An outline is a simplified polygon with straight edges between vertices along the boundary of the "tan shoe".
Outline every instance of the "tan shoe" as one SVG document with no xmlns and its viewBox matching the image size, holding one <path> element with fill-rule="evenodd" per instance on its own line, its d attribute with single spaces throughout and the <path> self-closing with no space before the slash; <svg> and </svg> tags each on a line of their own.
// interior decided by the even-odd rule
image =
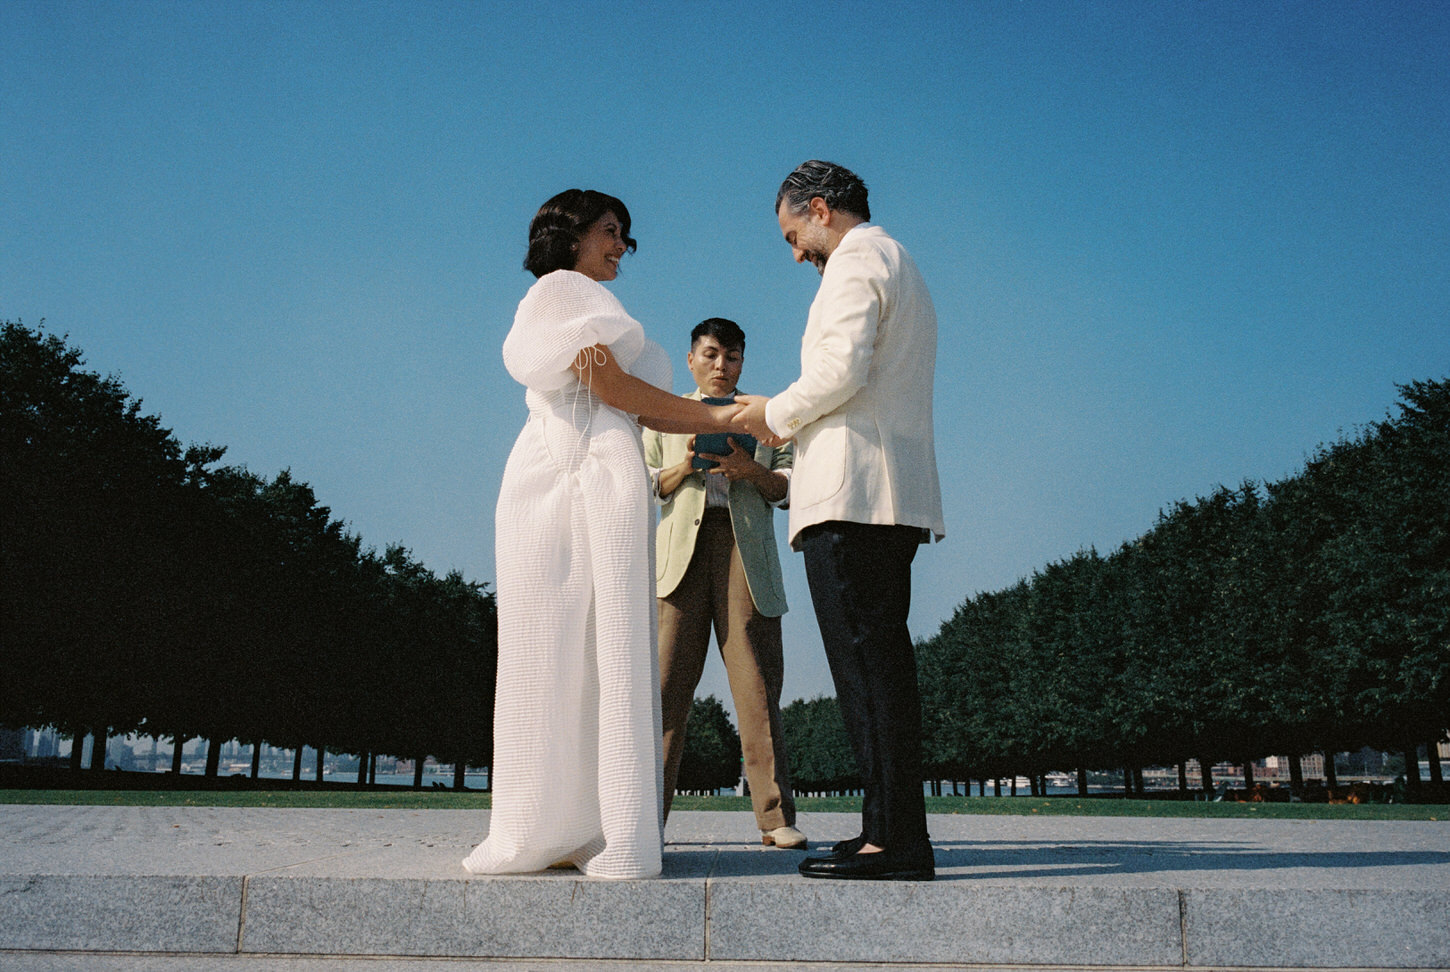
<svg viewBox="0 0 1450 972">
<path fill-rule="evenodd" d="M 784 826 L 768 831 L 762 831 L 761 841 L 763 845 L 777 847 L 783 849 L 805 849 L 808 843 L 806 836 L 793 826 Z"/>
</svg>

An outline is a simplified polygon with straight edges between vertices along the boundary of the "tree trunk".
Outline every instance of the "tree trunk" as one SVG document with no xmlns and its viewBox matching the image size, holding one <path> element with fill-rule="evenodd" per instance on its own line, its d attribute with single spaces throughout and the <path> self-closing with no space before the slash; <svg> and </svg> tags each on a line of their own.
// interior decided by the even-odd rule
<svg viewBox="0 0 1450 972">
<path fill-rule="evenodd" d="M 90 769 L 94 771 L 103 771 L 105 767 L 106 752 L 108 737 L 106 729 L 97 729 L 92 732 L 93 744 L 90 763 Z"/>
<path fill-rule="evenodd" d="M 222 743 L 212 736 L 208 741 L 205 771 L 205 776 L 209 778 L 216 778 L 219 774 L 219 763 Z"/>
<path fill-rule="evenodd" d="M 1077 790 L 1079 796 L 1086 797 L 1089 791 L 1088 776 L 1087 770 L 1083 767 L 1077 768 Z"/>
<path fill-rule="evenodd" d="M 994 788 L 994 796 L 1000 798 L 1002 794 L 1001 789 L 1001 777 L 996 777 L 993 782 Z"/>
<path fill-rule="evenodd" d="M 364 752 L 359 754 L 357 778 L 357 784 L 361 787 L 367 785 L 368 757 L 368 753 Z"/>
<path fill-rule="evenodd" d="M 368 781 L 370 785 L 376 785 L 377 753 L 371 753 L 369 757 Z"/>
<path fill-rule="evenodd" d="M 1432 739 L 1426 744 L 1430 782 L 1438 787 L 1442 785 L 1444 781 L 1438 751 L 1438 740 Z"/>
<path fill-rule="evenodd" d="M 319 783 L 323 781 L 324 776 L 325 746 L 319 744 L 316 751 L 316 779 Z"/>
<path fill-rule="evenodd" d="M 1145 785 L 1142 767 L 1133 767 L 1133 774 L 1135 794 L 1140 797 L 1145 794 Z"/>
<path fill-rule="evenodd" d="M 1124 798 L 1132 797 L 1133 791 L 1133 776 L 1131 768 L 1125 767 L 1123 771 L 1124 779 Z"/>
<path fill-rule="evenodd" d="M 259 742 L 254 742 L 252 751 L 250 773 L 251 779 L 258 780 L 260 773 L 260 766 L 262 751 L 262 744 Z"/>
<path fill-rule="evenodd" d="M 463 760 L 458 760 L 455 764 L 454 768 L 453 789 L 459 791 L 466 789 L 466 773 L 467 767 Z"/>
<path fill-rule="evenodd" d="M 78 732 L 72 736 L 72 749 L 70 755 L 70 768 L 72 772 L 78 773 L 82 770 L 83 764 L 83 752 L 85 735 Z"/>
<path fill-rule="evenodd" d="M 295 750 L 292 776 L 292 780 L 296 782 L 300 781 L 303 761 L 303 747 L 300 746 Z"/>
<path fill-rule="evenodd" d="M 424 764 L 425 764 L 426 756 L 415 757 L 415 762 L 412 787 L 415 791 L 423 789 Z"/>
<path fill-rule="evenodd" d="M 1296 794 L 1301 793 L 1304 788 L 1304 781 L 1302 765 L 1302 758 L 1297 755 L 1289 757 L 1290 782 L 1291 790 Z"/>
<path fill-rule="evenodd" d="M 1245 789 L 1251 789 L 1255 784 L 1253 760 L 1245 758 L 1243 762 L 1243 773 Z"/>
<path fill-rule="evenodd" d="M 173 746 L 171 772 L 177 775 L 182 774 L 183 753 L 186 740 L 176 735 L 173 739 Z"/>
<path fill-rule="evenodd" d="M 1188 776 L 1187 772 L 1186 761 L 1182 761 L 1177 764 L 1179 788 L 1180 793 L 1186 795 L 1189 788 Z"/>
<path fill-rule="evenodd" d="M 1213 790 L 1212 763 L 1206 758 L 1200 756 L 1201 783 L 1202 789 L 1205 794 L 1211 794 Z"/>
<path fill-rule="evenodd" d="M 1406 799 L 1410 802 L 1417 802 L 1421 781 L 1419 773 L 1418 746 L 1414 744 L 1408 744 L 1404 751 L 1406 790 Z"/>
<path fill-rule="evenodd" d="M 1338 788 L 1337 773 L 1335 763 L 1336 753 L 1332 752 L 1323 752 L 1324 762 L 1324 780 L 1327 789 L 1334 789 Z"/>
</svg>

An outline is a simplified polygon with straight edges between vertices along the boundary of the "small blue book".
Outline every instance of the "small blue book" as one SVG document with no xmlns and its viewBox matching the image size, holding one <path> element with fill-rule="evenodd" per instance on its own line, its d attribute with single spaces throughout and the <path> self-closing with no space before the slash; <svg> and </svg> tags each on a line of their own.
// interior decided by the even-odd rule
<svg viewBox="0 0 1450 972">
<path fill-rule="evenodd" d="M 758 442 L 754 437 L 744 433 L 702 433 L 695 436 L 695 455 L 692 461 L 693 468 L 708 470 L 718 465 L 717 461 L 704 459 L 698 453 L 702 452 L 717 455 L 727 455 L 731 452 L 728 443 L 731 439 L 753 457 Z M 706 405 L 727 405 L 733 403 L 734 398 L 704 397 L 700 400 Z"/>
</svg>

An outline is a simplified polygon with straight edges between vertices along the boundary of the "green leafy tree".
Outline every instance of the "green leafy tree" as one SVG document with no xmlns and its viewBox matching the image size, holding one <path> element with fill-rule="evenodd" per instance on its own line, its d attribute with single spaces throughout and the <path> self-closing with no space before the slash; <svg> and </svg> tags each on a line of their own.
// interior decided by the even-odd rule
<svg viewBox="0 0 1450 972">
<path fill-rule="evenodd" d="M 692 700 L 676 788 L 686 791 L 711 791 L 736 785 L 741 773 L 741 745 L 739 735 L 720 701 L 713 695 Z"/>
<path fill-rule="evenodd" d="M 782 710 L 782 727 L 790 753 L 793 783 L 797 792 L 837 792 L 860 788 L 859 770 L 837 702 L 834 698 L 818 697 L 809 701 L 795 700 Z"/>
<path fill-rule="evenodd" d="M 80 739 L 93 732 L 101 751 L 108 733 L 137 730 L 182 741 L 199 735 L 209 740 L 208 774 L 216 774 L 220 745 L 230 739 L 295 748 L 447 757 L 482 766 L 490 761 L 497 622 L 491 594 L 455 573 L 439 580 L 396 545 L 379 558 L 318 503 L 311 488 L 285 471 L 269 481 L 238 467 L 216 467 L 225 450 L 211 446 L 182 447 L 116 380 L 85 371 L 82 355 L 62 339 L 6 322 L 0 338 L 0 555 L 4 636 L 0 641 L 0 723 L 55 727 Z"/>
<path fill-rule="evenodd" d="M 0 478 L 4 632 L 1 664 L 7 674 L 0 695 L 0 720 L 13 725 L 52 725 L 76 739 L 93 730 L 102 748 L 107 733 L 133 730 L 143 720 L 156 674 L 158 647 L 170 641 L 178 537 L 171 518 L 187 487 L 188 457 L 156 417 L 145 415 L 117 380 L 85 370 L 82 355 L 61 338 L 6 321 L 0 334 Z"/>
<path fill-rule="evenodd" d="M 1400 415 L 1377 424 L 1358 440 L 1327 451 L 1321 459 L 1354 467 L 1355 476 L 1336 477 L 1337 499 L 1345 511 L 1344 526 L 1324 544 L 1321 555 L 1330 593 L 1326 607 L 1333 640 L 1357 649 L 1356 677 L 1351 685 L 1351 717 L 1370 734 L 1366 741 L 1381 748 L 1409 749 L 1443 731 L 1450 708 L 1450 384 L 1419 382 L 1401 387 Z"/>
</svg>

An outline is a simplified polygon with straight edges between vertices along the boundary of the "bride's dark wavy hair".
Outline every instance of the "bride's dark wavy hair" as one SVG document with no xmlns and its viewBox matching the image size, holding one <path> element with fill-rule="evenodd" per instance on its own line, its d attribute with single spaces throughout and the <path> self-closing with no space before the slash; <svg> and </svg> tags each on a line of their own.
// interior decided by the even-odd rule
<svg viewBox="0 0 1450 972">
<path fill-rule="evenodd" d="M 631 219 L 627 208 L 618 198 L 592 190 L 568 189 L 552 197 L 541 206 L 530 224 L 528 251 L 522 266 L 537 278 L 559 269 L 573 269 L 577 261 L 576 245 L 589 228 L 604 215 L 612 212 L 621 224 L 621 233 L 628 251 L 635 252 L 637 243 L 629 234 Z"/>
</svg>

